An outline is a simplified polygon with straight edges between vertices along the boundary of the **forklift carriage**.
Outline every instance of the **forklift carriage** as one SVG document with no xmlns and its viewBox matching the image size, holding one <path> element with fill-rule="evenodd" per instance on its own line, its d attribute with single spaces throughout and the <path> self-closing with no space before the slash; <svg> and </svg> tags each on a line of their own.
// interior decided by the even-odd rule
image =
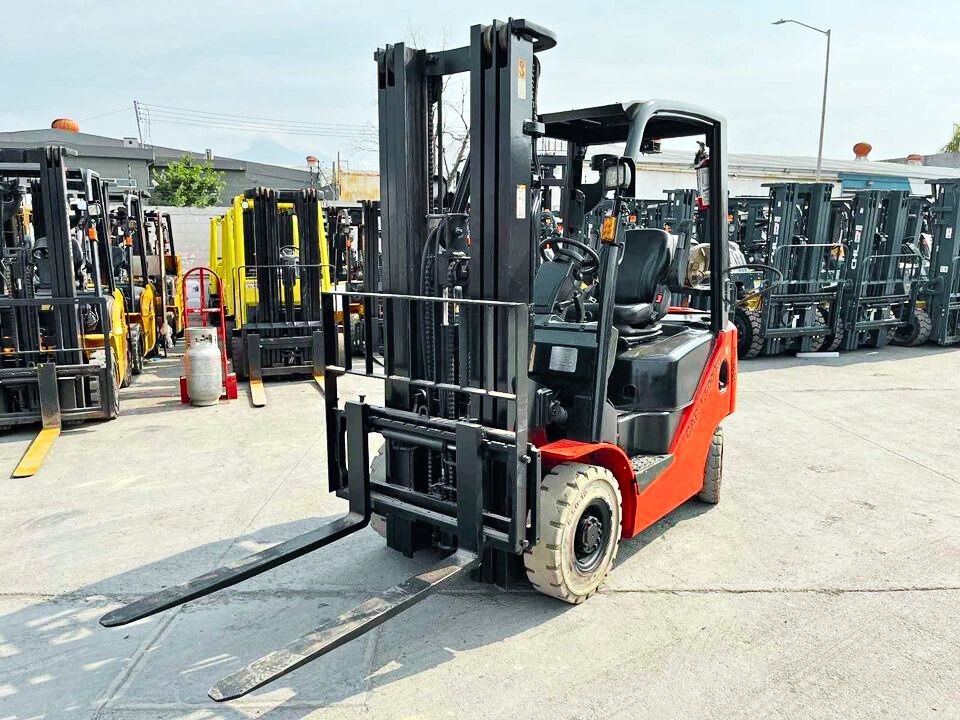
<svg viewBox="0 0 960 720">
<path fill-rule="evenodd" d="M 378 626 L 455 578 L 471 572 L 476 579 L 505 584 L 523 575 L 541 592 L 575 604 L 595 593 L 613 565 L 620 539 L 633 537 L 690 498 L 718 502 L 722 467 L 722 419 L 735 410 L 736 338 L 727 303 L 726 129 L 724 119 L 696 106 L 662 100 L 622 103 L 548 114 L 538 112 L 539 54 L 557 45 L 553 33 L 524 19 L 473 26 L 470 45 L 437 53 L 391 44 L 376 53 L 380 117 L 383 291 L 337 290 L 321 293 L 322 355 L 329 489 L 348 500 L 348 513 L 331 523 L 114 611 L 100 619 L 105 627 L 125 624 L 225 588 L 367 527 L 375 513 L 384 518 L 387 545 L 406 554 L 426 549 L 442 555 L 435 565 L 218 682 L 209 693 L 216 701 L 234 698 L 260 687 Z M 703 138 L 710 157 L 703 224 L 712 270 L 708 286 L 686 287 L 676 267 L 676 239 L 662 230 L 635 226 L 635 161 L 654 139 Z M 459 183 L 447 193 L 435 178 L 443 164 L 440 119 L 444 76 L 469 72 L 471 98 L 470 155 Z M 542 191 L 536 160 L 541 136 L 566 143 L 565 179 L 560 187 L 563 233 L 540 234 Z M 360 314 L 366 333 L 383 317 L 383 367 L 366 343 L 362 360 L 344 352 Z M 339 379 L 347 374 L 377 379 L 385 386 L 382 406 L 340 396 Z M 672 307 L 673 296 L 696 296 L 702 308 Z M 622 156 L 586 151 L 623 142 Z M 382 435 L 384 447 L 371 460 L 370 435 Z M 585 162 L 598 173 L 596 182 L 584 180 Z"/>
</svg>

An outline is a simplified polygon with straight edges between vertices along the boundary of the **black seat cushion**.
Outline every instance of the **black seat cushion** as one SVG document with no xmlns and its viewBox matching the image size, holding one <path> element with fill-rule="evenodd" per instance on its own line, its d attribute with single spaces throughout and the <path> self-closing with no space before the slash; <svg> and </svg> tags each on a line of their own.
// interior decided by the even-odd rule
<svg viewBox="0 0 960 720">
<path fill-rule="evenodd" d="M 619 326 L 623 325 L 632 326 L 644 325 L 650 322 L 653 318 L 655 307 L 652 303 L 637 303 L 628 305 L 624 304 L 616 304 L 614 307 L 614 314 L 613 321 L 615 325 Z"/>
<path fill-rule="evenodd" d="M 664 282 L 671 262 L 674 250 L 674 240 L 666 231 L 658 229 L 634 229 L 626 231 L 624 241 L 624 253 L 620 264 L 615 292 L 615 303 L 628 305 L 653 301 L 658 286 Z"/>
<path fill-rule="evenodd" d="M 667 232 L 657 229 L 635 229 L 625 232 L 623 257 L 619 268 L 615 293 L 614 320 L 622 335 L 629 334 L 628 327 L 641 328 L 658 319 L 664 303 L 662 285 L 666 278 L 675 248 L 675 241 Z"/>
</svg>

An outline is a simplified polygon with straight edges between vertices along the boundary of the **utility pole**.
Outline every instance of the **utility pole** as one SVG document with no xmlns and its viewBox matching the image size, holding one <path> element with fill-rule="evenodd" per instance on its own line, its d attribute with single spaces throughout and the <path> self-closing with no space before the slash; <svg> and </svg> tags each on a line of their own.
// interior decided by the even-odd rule
<svg viewBox="0 0 960 720">
<path fill-rule="evenodd" d="M 143 146 L 143 137 L 142 132 L 140 112 L 139 105 L 138 101 L 134 100 L 133 103 L 138 131 L 138 136 L 141 149 Z"/>
<path fill-rule="evenodd" d="M 830 53 L 831 29 L 821 29 L 793 19 L 781 19 L 772 23 L 774 25 L 780 25 L 788 23 L 793 23 L 822 34 L 826 36 L 826 55 L 821 113 L 818 153 L 815 178 L 816 182 L 820 182 L 821 178 L 823 146 L 825 123 L 825 116 L 829 71 Z"/>
</svg>

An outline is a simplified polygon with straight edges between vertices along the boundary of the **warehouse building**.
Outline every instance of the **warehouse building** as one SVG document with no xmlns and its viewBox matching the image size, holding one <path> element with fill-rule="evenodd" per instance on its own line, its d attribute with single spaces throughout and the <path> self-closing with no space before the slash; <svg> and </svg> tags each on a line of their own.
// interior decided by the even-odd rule
<svg viewBox="0 0 960 720">
<path fill-rule="evenodd" d="M 50 128 L 0 133 L 0 148 L 22 148 L 46 145 L 62 145 L 77 152 L 77 157 L 68 160 L 68 165 L 95 170 L 104 178 L 113 180 L 118 187 L 149 190 L 152 185 L 151 180 L 171 163 L 188 155 L 199 161 L 209 161 L 218 172 L 222 173 L 225 186 L 221 193 L 220 202 L 225 205 L 235 196 L 252 187 L 263 186 L 290 189 L 318 185 L 318 176 L 305 167 L 301 169 L 218 156 L 209 151 L 202 153 L 152 145 L 141 145 L 137 138 L 126 137 L 121 139 L 62 129 Z M 335 199 L 330 188 L 322 187 L 326 199 Z"/>
<path fill-rule="evenodd" d="M 822 159 L 821 181 L 834 183 L 834 196 L 864 189 L 906 190 L 919 195 L 928 195 L 930 191 L 928 181 L 943 178 L 960 177 L 960 167 L 944 167 L 916 162 L 872 161 L 868 158 L 869 148 L 858 148 L 863 154 L 847 160 Z M 765 184 L 780 182 L 814 182 L 816 178 L 816 157 L 740 154 L 728 154 L 728 186 L 731 196 L 749 196 L 766 195 Z M 666 150 L 659 154 L 643 156 L 638 166 L 638 196 L 656 198 L 665 189 L 696 188 L 696 179 L 692 164 L 693 152 Z"/>
</svg>

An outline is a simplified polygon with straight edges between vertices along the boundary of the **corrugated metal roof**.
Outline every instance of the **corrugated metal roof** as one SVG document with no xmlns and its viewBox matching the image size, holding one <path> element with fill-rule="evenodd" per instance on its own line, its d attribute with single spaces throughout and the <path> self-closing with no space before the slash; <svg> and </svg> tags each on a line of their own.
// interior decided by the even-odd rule
<svg viewBox="0 0 960 720">
<path fill-rule="evenodd" d="M 26 144 L 52 144 L 61 145 L 77 150 L 80 156 L 136 159 L 150 161 L 163 166 L 188 154 L 199 161 L 205 159 L 205 154 L 163 146 L 149 145 L 144 147 L 125 145 L 123 139 L 52 129 L 38 129 L 10 132 L 0 132 L 0 147 L 10 146 L 21 147 Z M 214 169 L 258 172 L 262 174 L 272 173 L 275 177 L 301 180 L 309 175 L 309 170 L 255 162 L 215 155 L 213 161 Z"/>
</svg>

